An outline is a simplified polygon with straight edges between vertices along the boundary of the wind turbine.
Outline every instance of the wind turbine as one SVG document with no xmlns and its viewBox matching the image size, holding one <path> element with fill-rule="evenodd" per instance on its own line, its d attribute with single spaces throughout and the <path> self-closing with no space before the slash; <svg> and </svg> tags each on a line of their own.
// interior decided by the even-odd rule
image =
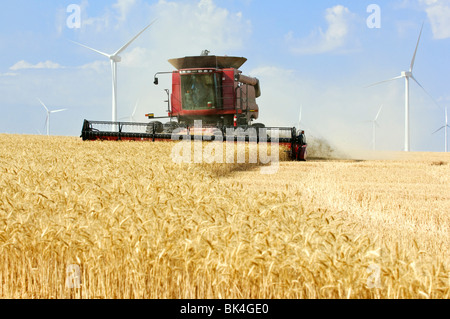
<svg viewBox="0 0 450 319">
<path fill-rule="evenodd" d="M 138 107 L 139 100 L 138 100 L 135 105 L 132 115 L 129 117 L 123 117 L 120 119 L 119 120 L 129 119 L 131 122 L 135 122 L 134 116 L 135 116 L 137 109 L 137 105 Z"/>
<path fill-rule="evenodd" d="M 409 71 L 403 71 L 400 76 L 387 80 L 375 83 L 369 86 L 370 87 L 375 86 L 382 83 L 389 82 L 395 80 L 405 78 L 405 151 L 408 152 L 410 151 L 410 117 L 409 110 L 410 112 L 409 97 L 409 85 L 410 79 L 414 80 L 425 92 L 429 96 L 434 100 L 432 97 L 416 79 L 413 75 L 413 70 L 418 49 L 424 25 L 422 23 L 422 26 L 417 43 L 413 57 L 410 66 Z"/>
<path fill-rule="evenodd" d="M 89 47 L 74 41 L 71 42 L 81 46 L 98 53 L 110 59 L 112 72 L 112 122 L 117 122 L 117 63 L 121 62 L 122 58 L 118 55 L 127 49 L 129 45 L 133 42 L 145 31 L 157 20 L 155 20 L 147 26 L 127 43 L 114 53 L 112 54 L 108 54 Z"/>
<path fill-rule="evenodd" d="M 61 111 L 65 111 L 68 109 L 62 109 L 51 111 L 47 108 L 45 104 L 38 98 L 38 100 L 40 103 L 45 109 L 47 113 L 46 121 L 45 124 L 47 131 L 47 136 L 51 135 L 50 134 L 50 115 L 54 113 L 63 112 Z"/>
<path fill-rule="evenodd" d="M 300 129 L 301 122 L 302 118 L 302 110 L 303 106 L 301 104 L 300 109 L 299 116 L 298 125 L 298 129 Z"/>
<path fill-rule="evenodd" d="M 294 124 L 297 130 L 296 134 L 297 133 L 298 135 L 301 130 L 300 125 L 301 125 L 302 115 L 302 107 L 304 106 L 300 105 L 300 109 L 299 113 L 298 122 L 297 122 Z"/>
<path fill-rule="evenodd" d="M 446 106 L 445 111 L 445 126 L 442 127 L 435 131 L 433 134 L 435 134 L 443 129 L 445 130 L 445 152 L 448 152 L 448 127 L 450 127 L 448 123 L 448 111 Z"/>
<path fill-rule="evenodd" d="M 373 142 L 372 140 L 373 145 L 373 149 L 375 152 L 376 148 L 376 129 L 377 125 L 379 128 L 378 119 L 380 114 L 383 107 L 383 105 L 382 104 L 375 118 L 372 122 L 373 130 Z"/>
</svg>

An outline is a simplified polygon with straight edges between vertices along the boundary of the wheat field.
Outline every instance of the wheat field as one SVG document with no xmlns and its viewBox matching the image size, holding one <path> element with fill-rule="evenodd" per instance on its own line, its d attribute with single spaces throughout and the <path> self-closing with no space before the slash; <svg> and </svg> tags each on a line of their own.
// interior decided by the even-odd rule
<svg viewBox="0 0 450 319">
<path fill-rule="evenodd" d="M 446 154 L 395 154 L 389 159 L 311 159 L 305 163 L 289 162 L 284 156 L 275 175 L 261 175 L 259 164 L 176 164 L 170 159 L 173 143 L 119 142 L 83 142 L 80 138 L 7 135 L 0 135 L 0 298 L 114 298 L 189 299 L 234 298 L 238 299 L 355 298 L 425 298 L 446 299 L 450 298 L 450 156 Z"/>
</svg>

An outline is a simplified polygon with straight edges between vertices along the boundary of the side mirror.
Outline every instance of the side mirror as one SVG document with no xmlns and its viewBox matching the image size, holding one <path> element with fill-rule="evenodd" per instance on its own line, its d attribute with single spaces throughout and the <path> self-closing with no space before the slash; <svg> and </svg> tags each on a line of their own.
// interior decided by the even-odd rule
<svg viewBox="0 0 450 319">
<path fill-rule="evenodd" d="M 154 85 L 158 85 L 159 83 L 159 79 L 156 77 L 155 76 Z"/>
</svg>

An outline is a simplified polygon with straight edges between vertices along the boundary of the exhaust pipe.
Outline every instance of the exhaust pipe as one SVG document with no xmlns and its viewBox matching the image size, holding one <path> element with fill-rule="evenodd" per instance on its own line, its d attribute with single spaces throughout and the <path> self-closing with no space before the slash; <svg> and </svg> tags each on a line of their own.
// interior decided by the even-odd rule
<svg viewBox="0 0 450 319">
<path fill-rule="evenodd" d="M 236 74 L 236 78 L 235 76 L 236 81 L 241 82 L 239 83 L 247 84 L 252 86 L 256 86 L 259 82 L 260 81 L 256 78 L 254 78 L 241 74 Z"/>
<path fill-rule="evenodd" d="M 250 85 L 255 87 L 255 92 L 256 98 L 260 97 L 261 95 L 260 83 L 258 79 L 241 74 L 236 74 L 235 76 L 235 80 L 240 83 Z"/>
</svg>

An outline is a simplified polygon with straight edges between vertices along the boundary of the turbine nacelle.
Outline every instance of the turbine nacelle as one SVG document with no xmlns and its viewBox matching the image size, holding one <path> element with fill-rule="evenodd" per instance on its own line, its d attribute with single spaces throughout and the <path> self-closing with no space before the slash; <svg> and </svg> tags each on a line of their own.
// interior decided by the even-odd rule
<svg viewBox="0 0 450 319">
<path fill-rule="evenodd" d="M 401 75 L 402 77 L 406 77 L 410 78 L 413 77 L 413 76 L 412 72 L 406 71 L 402 72 Z"/>
<path fill-rule="evenodd" d="M 110 60 L 112 60 L 114 62 L 118 63 L 122 61 L 122 58 L 121 57 L 116 55 L 112 55 L 111 57 L 110 55 Z"/>
</svg>

